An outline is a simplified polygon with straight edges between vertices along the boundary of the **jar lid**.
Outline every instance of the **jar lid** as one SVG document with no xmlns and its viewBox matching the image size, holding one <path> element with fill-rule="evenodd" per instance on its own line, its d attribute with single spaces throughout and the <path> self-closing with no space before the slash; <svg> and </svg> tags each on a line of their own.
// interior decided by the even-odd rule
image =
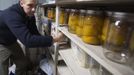
<svg viewBox="0 0 134 75">
<path fill-rule="evenodd" d="M 91 14 L 95 12 L 92 10 L 87 10 L 87 14 Z"/>
<path fill-rule="evenodd" d="M 123 19 L 129 19 L 127 18 L 132 19 L 133 18 L 134 20 L 134 14 L 132 13 L 119 12 L 113 12 L 113 17 Z"/>
<path fill-rule="evenodd" d="M 71 10 L 69 9 L 65 9 L 65 11 L 69 12 Z"/>
<path fill-rule="evenodd" d="M 96 15 L 101 15 L 103 12 L 102 11 L 94 10 L 87 10 L 87 14 Z"/>
<path fill-rule="evenodd" d="M 81 13 L 86 13 L 86 10 L 81 9 L 80 12 Z"/>
<path fill-rule="evenodd" d="M 106 15 L 106 16 L 111 17 L 113 14 L 113 12 L 111 11 L 105 11 Z"/>
<path fill-rule="evenodd" d="M 71 12 L 75 12 L 75 9 L 71 9 Z"/>
<path fill-rule="evenodd" d="M 65 11 L 65 9 L 63 8 L 59 9 L 62 11 Z"/>
</svg>

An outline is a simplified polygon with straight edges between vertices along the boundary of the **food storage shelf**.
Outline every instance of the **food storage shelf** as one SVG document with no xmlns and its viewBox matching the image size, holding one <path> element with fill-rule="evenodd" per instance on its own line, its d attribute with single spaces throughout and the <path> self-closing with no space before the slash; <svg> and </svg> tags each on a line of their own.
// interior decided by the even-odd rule
<svg viewBox="0 0 134 75">
<path fill-rule="evenodd" d="M 76 58 L 72 55 L 74 55 L 72 49 L 69 49 L 65 50 L 60 50 L 59 52 L 65 62 L 70 70 L 73 74 L 74 75 L 91 75 L 89 69 L 88 68 L 84 68 L 79 65 Z"/>
<path fill-rule="evenodd" d="M 132 2 L 134 2 L 133 0 L 108 0 L 110 1 L 104 0 L 57 0 L 56 3 L 56 4 L 61 5 L 65 5 L 63 6 L 68 5 L 74 5 L 72 4 L 81 5 L 88 5 L 89 4 L 91 6 L 97 4 L 96 6 L 99 5 L 104 5 L 102 6 L 106 5 L 108 6 L 109 5 L 114 5 L 112 4 L 117 5 L 125 5 L 129 4 L 132 5 L 131 1 Z"/>
<path fill-rule="evenodd" d="M 78 37 L 74 34 L 69 33 L 66 27 L 58 27 L 58 30 L 62 32 L 72 41 L 76 44 L 88 54 L 93 58 L 104 67 L 110 72 L 114 75 L 134 75 L 134 71 L 129 67 L 125 65 L 119 64 L 111 61 L 106 58 L 103 53 L 103 48 L 101 46 L 97 46 L 91 45 L 85 43 Z"/>
</svg>

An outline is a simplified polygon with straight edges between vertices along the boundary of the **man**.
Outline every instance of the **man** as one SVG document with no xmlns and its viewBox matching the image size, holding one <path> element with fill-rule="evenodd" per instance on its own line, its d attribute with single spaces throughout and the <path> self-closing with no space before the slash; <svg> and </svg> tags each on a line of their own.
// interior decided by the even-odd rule
<svg viewBox="0 0 134 75">
<path fill-rule="evenodd" d="M 59 41 L 59 40 L 62 36 L 62 34 L 56 37 L 48 36 L 41 36 L 37 30 L 35 23 L 35 19 L 34 15 L 36 3 L 36 0 L 20 0 L 18 4 L 16 4 L 5 10 L 0 13 L 0 67 L 1 65 L 0 69 L 2 69 L 2 72 L 0 72 L 0 75 L 8 75 L 8 65 L 9 57 L 16 65 L 16 75 L 24 75 L 24 74 L 28 68 L 27 68 L 29 64 L 29 60 L 25 57 L 22 50 L 18 44 L 17 41 L 18 38 L 26 47 L 46 47 L 50 46 L 55 42 Z"/>
</svg>

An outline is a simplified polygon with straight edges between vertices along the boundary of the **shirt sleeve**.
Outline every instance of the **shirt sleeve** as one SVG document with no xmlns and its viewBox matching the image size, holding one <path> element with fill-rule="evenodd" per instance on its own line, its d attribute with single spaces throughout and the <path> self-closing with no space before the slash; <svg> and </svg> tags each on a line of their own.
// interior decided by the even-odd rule
<svg viewBox="0 0 134 75">
<path fill-rule="evenodd" d="M 25 25 L 25 21 L 19 14 L 15 13 L 17 14 L 11 13 L 9 15 L 7 14 L 4 19 L 6 24 L 10 30 L 15 36 L 15 37 L 21 41 L 26 47 L 44 47 L 51 46 L 53 42 L 53 40 L 52 36 L 44 36 L 33 34 L 30 32 L 26 24 Z M 8 18 L 9 17 L 11 18 Z"/>
</svg>

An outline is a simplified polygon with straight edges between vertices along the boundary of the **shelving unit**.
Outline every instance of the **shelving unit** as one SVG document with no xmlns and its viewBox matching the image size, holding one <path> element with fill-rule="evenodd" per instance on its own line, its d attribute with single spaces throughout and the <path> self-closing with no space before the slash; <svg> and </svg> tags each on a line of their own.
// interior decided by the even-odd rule
<svg viewBox="0 0 134 75">
<path fill-rule="evenodd" d="M 130 67 L 119 64 L 112 62 L 106 58 L 104 56 L 103 52 L 103 48 L 101 46 L 97 46 L 86 44 L 78 37 L 75 35 L 68 32 L 67 28 L 63 27 L 58 27 L 59 30 L 64 33 L 67 37 L 81 48 L 93 58 L 103 66 L 114 75 L 125 75 L 129 74 L 130 75 L 134 75 L 134 72 Z"/>
<path fill-rule="evenodd" d="M 66 27 L 60 27 L 59 24 L 59 14 L 60 8 L 68 8 L 72 9 L 76 8 L 77 9 L 81 9 L 85 8 L 88 9 L 92 9 L 114 11 L 132 12 L 134 12 L 133 8 L 134 6 L 134 0 L 108 0 L 110 1 L 104 0 L 56 0 L 56 3 L 54 4 L 43 4 L 43 7 L 56 7 L 56 21 L 55 23 L 51 23 L 56 27 L 56 32 L 60 31 L 65 35 L 73 42 L 78 46 L 90 56 L 94 59 L 102 66 L 107 70 L 114 75 L 134 75 L 134 70 L 132 70 L 129 66 L 121 64 L 116 63 L 109 60 L 104 56 L 103 52 L 103 48 L 100 46 L 96 46 L 87 44 L 83 42 L 80 38 L 73 34 L 69 33 Z M 91 75 L 89 69 L 86 69 L 81 67 L 77 64 L 76 59 L 73 55 L 74 55 L 72 49 L 60 50 L 59 50 L 55 48 L 56 51 L 55 51 L 54 55 L 52 55 L 55 60 L 55 69 L 56 71 L 55 75 L 59 74 L 62 75 L 64 74 L 69 75 Z M 67 65 L 62 65 L 62 66 L 57 64 L 57 63 L 59 59 L 58 53 L 60 53 L 61 57 L 62 57 L 66 64 Z M 57 73 L 58 70 L 59 73 Z M 75 3 L 75 7 L 74 5 Z"/>
</svg>

